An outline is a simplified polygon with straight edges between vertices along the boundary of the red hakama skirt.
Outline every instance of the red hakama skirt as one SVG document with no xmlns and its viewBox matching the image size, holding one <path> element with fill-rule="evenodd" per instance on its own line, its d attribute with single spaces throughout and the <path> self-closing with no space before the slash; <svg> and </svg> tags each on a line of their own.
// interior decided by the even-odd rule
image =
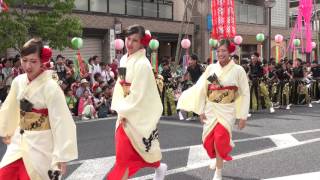
<svg viewBox="0 0 320 180">
<path fill-rule="evenodd" d="M 15 161 L 0 169 L 0 180 L 30 180 L 29 175 L 28 177 L 27 171 L 24 165 L 24 163 L 22 159 L 19 159 Z"/>
<path fill-rule="evenodd" d="M 160 166 L 160 161 L 158 161 L 153 163 L 149 163 L 144 160 L 136 151 L 132 145 L 122 126 L 122 124 L 120 124 L 116 131 L 115 139 L 116 149 L 116 161 L 114 166 L 107 176 L 106 180 L 121 180 L 125 173 L 127 169 L 129 173 L 128 177 L 132 176 L 139 170 L 146 167 L 157 168 Z"/>
<path fill-rule="evenodd" d="M 216 153 L 224 160 L 228 161 L 232 160 L 232 157 L 228 154 L 232 151 L 232 147 L 230 144 L 230 135 L 228 131 L 224 126 L 219 123 L 213 128 L 213 129 L 210 133 L 206 138 L 203 144 L 203 145 L 207 152 L 207 153 L 211 159 L 216 158 Z M 216 148 L 218 152 L 216 152 L 215 147 L 216 145 Z"/>
</svg>

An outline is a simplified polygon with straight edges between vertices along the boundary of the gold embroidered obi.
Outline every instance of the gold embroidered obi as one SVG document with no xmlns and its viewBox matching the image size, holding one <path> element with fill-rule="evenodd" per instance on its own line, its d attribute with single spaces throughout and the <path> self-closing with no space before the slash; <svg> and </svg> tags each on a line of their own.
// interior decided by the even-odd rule
<svg viewBox="0 0 320 180">
<path fill-rule="evenodd" d="M 40 131 L 47 130 L 51 129 L 49 120 L 48 115 L 48 114 L 37 112 L 30 112 L 20 111 L 20 127 L 22 130 L 35 131 Z"/>
<path fill-rule="evenodd" d="M 131 83 L 129 83 L 123 80 L 122 81 L 121 79 L 120 84 L 122 87 L 124 93 L 124 97 L 125 97 L 130 94 L 130 89 Z"/>
<path fill-rule="evenodd" d="M 208 91 L 207 95 L 209 100 L 210 101 L 214 103 L 219 103 L 224 104 L 233 103 L 235 100 L 237 96 L 237 92 L 238 88 L 235 86 L 224 86 L 220 87 L 219 85 L 213 84 L 209 84 L 208 87 Z"/>
</svg>

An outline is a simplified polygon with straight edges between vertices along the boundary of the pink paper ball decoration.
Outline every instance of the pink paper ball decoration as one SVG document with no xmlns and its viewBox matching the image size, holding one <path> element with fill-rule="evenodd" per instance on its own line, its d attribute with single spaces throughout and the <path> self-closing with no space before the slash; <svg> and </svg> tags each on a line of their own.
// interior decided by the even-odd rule
<svg viewBox="0 0 320 180">
<path fill-rule="evenodd" d="M 283 36 L 279 34 L 278 33 L 275 37 L 275 42 L 277 43 L 281 43 L 283 40 Z"/>
<path fill-rule="evenodd" d="M 182 40 L 181 43 L 182 48 L 186 49 L 190 48 L 191 44 L 190 40 L 186 38 Z"/>
<path fill-rule="evenodd" d="M 312 49 L 316 48 L 316 43 L 315 42 L 311 42 L 312 48 Z"/>
<path fill-rule="evenodd" d="M 234 39 L 234 43 L 238 45 L 240 45 L 243 41 L 243 40 L 242 36 L 235 36 Z"/>
<path fill-rule="evenodd" d="M 115 49 L 118 50 L 122 50 L 124 47 L 124 41 L 121 39 L 116 39 L 114 43 L 115 43 Z"/>
</svg>

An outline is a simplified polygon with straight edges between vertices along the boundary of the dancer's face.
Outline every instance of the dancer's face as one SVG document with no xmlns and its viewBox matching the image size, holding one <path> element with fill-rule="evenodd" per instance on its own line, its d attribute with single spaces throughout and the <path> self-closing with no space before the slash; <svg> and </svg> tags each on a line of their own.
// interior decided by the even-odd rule
<svg viewBox="0 0 320 180">
<path fill-rule="evenodd" d="M 226 46 L 227 45 L 223 45 L 219 47 L 218 47 L 217 51 L 218 61 L 222 64 L 224 64 L 230 61 L 230 54 Z"/>
<path fill-rule="evenodd" d="M 43 70 L 43 66 L 42 64 L 39 56 L 38 53 L 32 53 L 34 54 L 30 54 L 21 58 L 21 65 L 23 69 L 27 74 L 28 78 L 31 80 L 37 77 Z"/>
<path fill-rule="evenodd" d="M 127 37 L 126 38 L 125 43 L 128 54 L 130 55 L 136 52 L 142 48 L 143 48 L 143 45 L 141 43 L 141 39 L 140 35 L 136 33 L 137 34 L 133 34 Z"/>
</svg>

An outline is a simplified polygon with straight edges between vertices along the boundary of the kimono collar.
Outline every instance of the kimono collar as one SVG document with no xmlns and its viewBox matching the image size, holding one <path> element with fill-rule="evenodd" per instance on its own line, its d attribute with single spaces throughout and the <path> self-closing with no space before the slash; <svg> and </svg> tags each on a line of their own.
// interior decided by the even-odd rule
<svg viewBox="0 0 320 180">
<path fill-rule="evenodd" d="M 46 78 L 44 79 L 48 79 L 52 78 L 53 71 L 51 70 L 44 70 L 43 72 L 39 74 L 36 78 L 30 81 L 28 77 L 27 76 L 28 84 L 29 84 L 35 81 L 36 81 Z"/>
<path fill-rule="evenodd" d="M 228 64 L 224 66 L 221 66 L 219 62 L 217 64 L 219 65 L 220 69 L 226 69 L 230 66 L 231 66 L 235 64 L 233 60 L 230 60 Z"/>
<path fill-rule="evenodd" d="M 127 60 L 134 59 L 135 59 L 143 55 L 144 57 L 146 53 L 146 50 L 143 48 L 134 53 L 129 56 L 127 53 Z"/>
</svg>

